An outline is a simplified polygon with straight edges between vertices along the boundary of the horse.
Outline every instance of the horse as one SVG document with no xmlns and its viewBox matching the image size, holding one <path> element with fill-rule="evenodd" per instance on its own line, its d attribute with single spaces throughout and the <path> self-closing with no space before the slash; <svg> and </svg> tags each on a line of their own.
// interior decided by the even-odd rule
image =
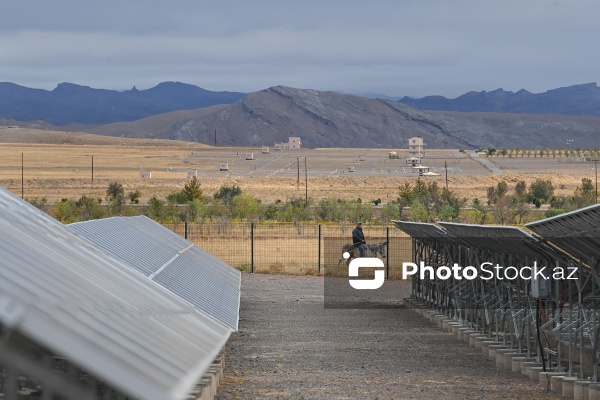
<svg viewBox="0 0 600 400">
<path fill-rule="evenodd" d="M 374 244 L 365 244 L 365 255 L 368 257 L 377 257 L 378 253 L 382 258 L 387 258 L 387 242 L 388 241 Z M 344 259 L 343 254 L 347 252 L 351 255 L 347 260 L 348 265 L 353 258 L 359 257 L 357 248 L 355 248 L 353 244 L 345 244 L 342 248 L 342 258 L 339 259 L 338 264 L 338 268 Z"/>
</svg>

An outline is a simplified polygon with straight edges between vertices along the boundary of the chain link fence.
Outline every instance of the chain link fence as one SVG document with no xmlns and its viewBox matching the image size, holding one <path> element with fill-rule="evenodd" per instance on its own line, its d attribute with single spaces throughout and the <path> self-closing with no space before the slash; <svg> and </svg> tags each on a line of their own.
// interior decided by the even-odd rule
<svg viewBox="0 0 600 400">
<path fill-rule="evenodd" d="M 332 225 L 308 223 L 300 224 L 265 223 L 258 224 L 250 223 L 182 223 L 180 224 L 165 224 L 164 226 L 184 237 L 204 250 L 242 271 L 263 273 L 307 275 L 322 275 L 325 269 L 329 273 L 336 273 L 342 276 L 347 276 L 347 266 L 342 257 L 342 249 L 345 244 L 352 243 L 353 224 L 340 224 Z M 387 242 L 387 255 L 383 259 L 386 266 L 386 274 L 388 278 L 400 278 L 402 262 L 413 262 L 411 238 L 395 227 L 365 225 L 363 229 L 367 242 L 371 244 Z"/>
</svg>

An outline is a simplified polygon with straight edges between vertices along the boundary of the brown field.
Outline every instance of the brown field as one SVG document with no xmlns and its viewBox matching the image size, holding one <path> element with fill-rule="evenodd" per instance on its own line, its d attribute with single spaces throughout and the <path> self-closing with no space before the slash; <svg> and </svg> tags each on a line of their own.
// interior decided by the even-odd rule
<svg viewBox="0 0 600 400">
<path fill-rule="evenodd" d="M 78 198 L 83 195 L 103 198 L 110 182 L 117 181 L 122 183 L 126 191 L 141 190 L 143 203 L 153 196 L 164 197 L 172 191 L 181 189 L 186 182 L 188 169 L 197 170 L 205 194 L 211 195 L 221 186 L 235 184 L 263 201 L 268 202 L 305 196 L 304 156 L 307 160 L 308 196 L 316 200 L 330 197 L 370 200 L 380 198 L 384 202 L 397 198 L 399 186 L 405 182 L 413 182 L 417 176 L 405 165 L 406 152 L 398 151 L 402 159 L 390 160 L 387 153 L 392 149 L 306 149 L 275 151 L 271 148 L 270 154 L 262 154 L 260 145 L 254 148 L 212 147 L 195 143 L 145 139 L 128 139 L 58 132 L 36 131 L 12 128 L 0 130 L 0 185 L 21 196 L 21 155 L 23 154 L 24 194 L 26 198 L 45 197 L 51 202 L 64 198 Z M 559 158 L 490 158 L 504 173 L 495 175 L 478 162 L 457 150 L 427 150 L 425 163 L 440 176 L 423 178 L 445 186 L 445 162 L 448 168 L 448 184 L 459 196 L 469 198 L 485 198 L 486 188 L 503 179 L 513 186 L 521 179 L 528 183 L 538 178 L 551 180 L 557 188 L 557 194 L 571 194 L 584 176 L 594 179 L 594 163 L 571 163 Z M 140 169 L 152 171 L 152 179 L 140 179 Z M 219 171 L 220 162 L 229 162 L 229 171 Z M 253 153 L 255 160 L 246 160 L 246 153 Z M 95 163 L 92 183 L 92 155 Z M 351 165 L 356 172 L 348 172 Z M 298 164 L 300 175 L 298 183 Z"/>
</svg>

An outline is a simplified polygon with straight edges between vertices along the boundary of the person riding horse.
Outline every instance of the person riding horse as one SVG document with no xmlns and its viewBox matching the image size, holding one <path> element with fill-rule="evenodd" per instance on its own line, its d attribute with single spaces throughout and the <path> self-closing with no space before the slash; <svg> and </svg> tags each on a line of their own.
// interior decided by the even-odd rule
<svg viewBox="0 0 600 400">
<path fill-rule="evenodd" d="M 366 242 L 362 229 L 362 224 L 361 222 L 357 222 L 356 228 L 352 231 L 352 239 L 354 247 L 358 249 L 360 253 L 360 257 L 365 257 L 365 246 Z"/>
</svg>

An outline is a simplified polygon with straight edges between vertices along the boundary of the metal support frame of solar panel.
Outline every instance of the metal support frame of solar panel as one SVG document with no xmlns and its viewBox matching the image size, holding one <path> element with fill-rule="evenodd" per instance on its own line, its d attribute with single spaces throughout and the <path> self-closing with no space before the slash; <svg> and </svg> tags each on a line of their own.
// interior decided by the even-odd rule
<svg viewBox="0 0 600 400">
<path fill-rule="evenodd" d="M 120 394 L 135 398 L 151 400 L 177 400 L 185 398 L 212 363 L 229 337 L 231 330 L 150 281 L 71 232 L 62 224 L 0 187 L 0 255 L 0 320 L 2 340 L 0 344 L 0 363 L 10 371 L 34 373 L 48 396 L 55 394 L 66 399 L 96 398 L 96 385 L 80 387 L 76 374 L 63 374 L 41 362 L 41 357 L 59 356 L 63 363 L 84 371 L 89 382 L 100 381 Z M 74 375 L 77 382 L 68 379 Z"/>
<path fill-rule="evenodd" d="M 536 253 L 546 260 L 549 267 L 570 265 L 572 259 L 563 252 L 550 246 L 519 228 L 513 227 L 503 227 L 471 226 L 462 224 L 440 223 L 444 227 L 458 235 L 480 236 L 474 238 L 470 237 L 467 239 L 473 247 L 482 247 L 490 251 L 502 253 L 513 257 L 514 261 L 525 258 L 527 264 Z M 583 329 L 585 322 L 576 311 L 577 305 L 573 303 L 576 296 L 572 280 L 561 284 L 555 283 L 554 292 L 559 294 L 564 285 L 568 287 L 572 296 L 567 298 L 555 294 L 553 300 L 545 300 L 540 303 L 545 307 L 554 304 L 549 310 L 565 310 L 546 313 L 548 320 L 541 328 L 546 331 L 546 335 L 551 337 L 558 343 L 566 343 L 568 350 L 567 354 L 569 370 L 573 370 L 574 358 L 578 356 L 580 365 L 584 365 L 584 349 L 580 346 L 578 352 L 572 345 L 578 338 L 580 342 L 592 340 L 590 335 L 584 335 Z M 517 339 L 519 331 L 524 323 L 536 327 L 535 311 L 534 306 L 539 303 L 524 291 L 524 285 L 517 283 L 519 295 L 523 300 L 520 305 L 512 300 L 500 304 L 504 313 L 509 312 L 512 316 L 512 327 L 508 326 Z M 558 357 L 557 364 L 564 360 L 561 347 L 557 344 L 553 350 L 550 346 L 545 348 L 547 354 Z M 494 239 L 511 238 L 517 236 L 517 240 L 499 246 Z M 504 287 L 504 295 L 500 296 L 500 300 L 508 298 L 507 293 L 513 297 L 515 292 L 507 292 Z M 515 315 L 521 318 L 525 316 L 528 320 L 519 320 Z M 583 370 L 580 370 L 579 376 L 583 376 Z M 520 308 L 523 304 L 528 305 L 524 308 Z M 566 300 L 566 305 L 560 304 Z"/>
<path fill-rule="evenodd" d="M 568 333 L 571 336 L 571 329 L 575 330 L 580 343 L 589 346 L 596 357 L 600 357 L 600 344 L 596 339 L 600 330 L 600 280 L 597 273 L 600 259 L 600 205 L 594 205 L 542 220 L 526 224 L 526 228 L 530 230 L 544 240 L 573 257 L 572 265 L 578 267 L 579 279 L 577 283 L 577 294 L 581 296 L 582 300 L 576 303 L 576 308 L 569 302 L 569 312 L 568 316 L 571 320 Z M 598 363 L 594 363 L 594 376 L 599 377 Z M 566 335 L 562 330 L 558 334 Z M 580 357 L 583 363 L 583 353 Z"/>
<path fill-rule="evenodd" d="M 420 261 L 427 265 L 435 267 L 439 265 L 444 265 L 449 259 L 453 258 L 449 253 L 457 243 L 456 238 L 444 231 L 434 224 L 402 221 L 392 221 L 396 227 L 411 236 L 413 249 L 413 262 L 418 265 Z M 413 275 L 412 280 L 412 294 L 414 298 L 427 304 L 431 307 L 435 308 L 442 312 L 446 311 L 447 306 L 443 300 L 448 290 L 449 281 L 434 278 L 433 280 L 427 279 L 421 280 L 418 275 Z"/>
<path fill-rule="evenodd" d="M 226 263 L 206 252 L 170 230 L 144 216 L 135 217 L 118 217 L 74 223 L 68 226 L 70 230 L 90 241 L 160 285 L 216 319 L 233 330 L 238 330 L 241 273 Z"/>
</svg>

